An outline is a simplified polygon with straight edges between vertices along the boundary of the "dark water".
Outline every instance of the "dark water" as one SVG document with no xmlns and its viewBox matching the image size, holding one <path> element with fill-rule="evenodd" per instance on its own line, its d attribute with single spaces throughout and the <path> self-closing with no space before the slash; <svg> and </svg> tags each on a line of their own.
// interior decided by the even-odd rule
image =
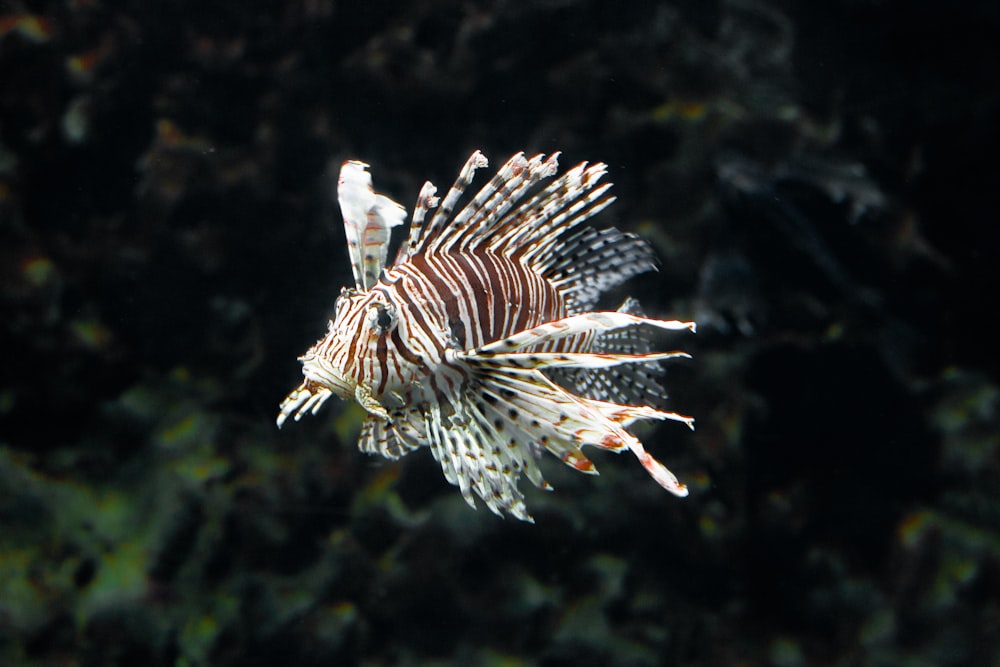
<svg viewBox="0 0 1000 667">
<path fill-rule="evenodd" d="M 596 1 L 355 3 L 303 0 L 253 3 L 1 2 L 0 26 L 0 665 L 165 665 L 512 664 L 565 665 L 991 665 L 1000 659 L 1000 364 L 991 323 L 997 292 L 1000 11 L 990 2 L 754 2 L 605 3 Z M 321 416 L 279 432 L 273 427 L 279 401 L 300 379 L 296 357 L 322 333 L 339 287 L 352 281 L 326 165 L 351 157 L 371 163 L 379 189 L 410 207 L 424 178 L 444 187 L 475 147 L 497 164 L 519 149 L 608 163 L 618 200 L 601 222 L 640 233 L 656 247 L 663 267 L 629 286 L 651 316 L 698 319 L 698 335 L 663 339 L 696 355 L 669 370 L 671 408 L 698 418 L 696 433 L 671 423 L 641 431 L 648 448 L 690 484 L 691 496 L 679 501 L 656 486 L 630 457 L 594 454 L 601 477 L 578 476 L 551 459 L 540 463 L 555 493 L 527 492 L 535 526 L 469 510 L 425 450 L 393 465 L 356 452 L 357 409 L 331 403 Z"/>
</svg>

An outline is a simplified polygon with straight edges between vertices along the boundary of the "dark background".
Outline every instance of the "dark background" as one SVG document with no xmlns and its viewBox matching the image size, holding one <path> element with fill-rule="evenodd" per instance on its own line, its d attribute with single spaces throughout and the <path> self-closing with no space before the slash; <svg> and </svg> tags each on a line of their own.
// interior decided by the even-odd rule
<svg viewBox="0 0 1000 667">
<path fill-rule="evenodd" d="M 991 665 L 1000 659 L 1000 357 L 996 352 L 1000 95 L 1000 7 L 994 2 L 701 0 L 670 3 L 586 1 L 410 2 L 12 2 L 0 2 L 0 663 L 13 665 L 530 664 L 546 665 Z M 649 238 L 664 264 L 628 287 L 654 317 L 698 319 L 699 334 L 663 340 L 695 356 L 668 369 L 672 408 L 698 418 L 695 434 L 674 423 L 640 430 L 647 447 L 691 486 L 690 498 L 675 500 L 652 482 L 631 457 L 594 454 L 601 477 L 577 476 L 552 459 L 540 464 L 556 492 L 527 491 L 535 526 L 469 510 L 424 450 L 394 465 L 356 452 L 357 409 L 334 401 L 319 417 L 276 431 L 277 404 L 301 377 L 296 358 L 323 332 L 336 294 L 351 278 L 328 168 L 351 156 L 371 163 L 377 188 L 411 208 L 423 179 L 445 188 L 475 147 L 498 165 L 515 151 L 563 152 L 563 163 L 607 161 L 619 200 L 600 220 Z"/>
</svg>

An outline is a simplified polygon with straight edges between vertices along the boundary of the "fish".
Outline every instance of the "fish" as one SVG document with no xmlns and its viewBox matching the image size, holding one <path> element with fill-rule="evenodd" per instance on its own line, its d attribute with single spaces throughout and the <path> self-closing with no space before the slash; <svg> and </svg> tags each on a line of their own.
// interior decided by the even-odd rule
<svg viewBox="0 0 1000 667">
<path fill-rule="evenodd" d="M 537 463 L 545 451 L 582 473 L 597 474 L 596 466 L 581 450 L 586 445 L 615 452 L 631 451 L 656 483 L 680 498 L 689 491 L 668 468 L 649 454 L 628 427 L 639 420 L 676 420 L 694 429 L 694 418 L 662 409 L 666 394 L 658 379 L 661 362 L 690 356 L 682 351 L 652 351 L 652 334 L 658 330 L 695 332 L 695 322 L 647 318 L 634 298 L 628 298 L 615 310 L 599 310 L 600 296 L 634 276 L 658 268 L 654 249 L 635 234 L 583 224 L 616 200 L 608 193 L 607 164 L 583 162 L 559 175 L 559 156 L 515 154 L 470 198 L 465 197 L 477 171 L 489 165 L 479 149 L 471 154 L 443 200 L 429 180 L 420 190 L 407 233 L 388 264 L 392 230 L 405 222 L 406 208 L 374 189 L 369 164 L 354 159 L 344 162 L 338 176 L 337 192 L 355 285 L 342 288 L 326 333 L 300 358 L 304 379 L 281 403 L 276 426 L 318 412 L 331 396 L 356 401 L 365 411 L 358 444 L 361 451 L 394 460 L 423 447 L 428 447 L 446 479 L 474 510 L 477 496 L 492 513 L 533 522 L 518 483 L 524 476 L 540 489 L 551 490 Z"/>
</svg>

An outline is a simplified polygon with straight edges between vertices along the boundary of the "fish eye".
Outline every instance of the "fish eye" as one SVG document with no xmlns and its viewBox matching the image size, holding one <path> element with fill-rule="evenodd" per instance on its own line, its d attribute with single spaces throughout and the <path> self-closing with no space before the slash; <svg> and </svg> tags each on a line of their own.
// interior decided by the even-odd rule
<svg viewBox="0 0 1000 667">
<path fill-rule="evenodd" d="M 369 316 L 369 323 L 372 330 L 379 333 L 379 335 L 385 335 L 396 325 L 396 318 L 395 309 L 390 306 L 379 303 L 374 305 Z"/>
</svg>

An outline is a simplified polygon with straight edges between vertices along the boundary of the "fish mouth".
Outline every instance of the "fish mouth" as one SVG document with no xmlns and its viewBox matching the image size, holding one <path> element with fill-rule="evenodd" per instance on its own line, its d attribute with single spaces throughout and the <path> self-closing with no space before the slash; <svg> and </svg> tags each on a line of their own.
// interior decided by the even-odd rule
<svg viewBox="0 0 1000 667">
<path fill-rule="evenodd" d="M 331 396 L 336 395 L 341 398 L 351 398 L 356 390 L 341 374 L 318 358 L 311 355 L 307 355 L 301 358 L 305 380 L 282 401 L 276 422 L 279 429 L 289 417 L 293 417 L 294 421 L 298 421 L 307 413 L 316 414 L 322 406 Z"/>
<path fill-rule="evenodd" d="M 356 383 L 352 381 L 343 373 L 329 364 L 323 357 L 308 354 L 300 358 L 303 365 L 303 374 L 306 379 L 305 383 L 311 383 L 321 389 L 326 389 L 341 398 L 345 399 L 353 397 L 356 389 Z"/>
</svg>

